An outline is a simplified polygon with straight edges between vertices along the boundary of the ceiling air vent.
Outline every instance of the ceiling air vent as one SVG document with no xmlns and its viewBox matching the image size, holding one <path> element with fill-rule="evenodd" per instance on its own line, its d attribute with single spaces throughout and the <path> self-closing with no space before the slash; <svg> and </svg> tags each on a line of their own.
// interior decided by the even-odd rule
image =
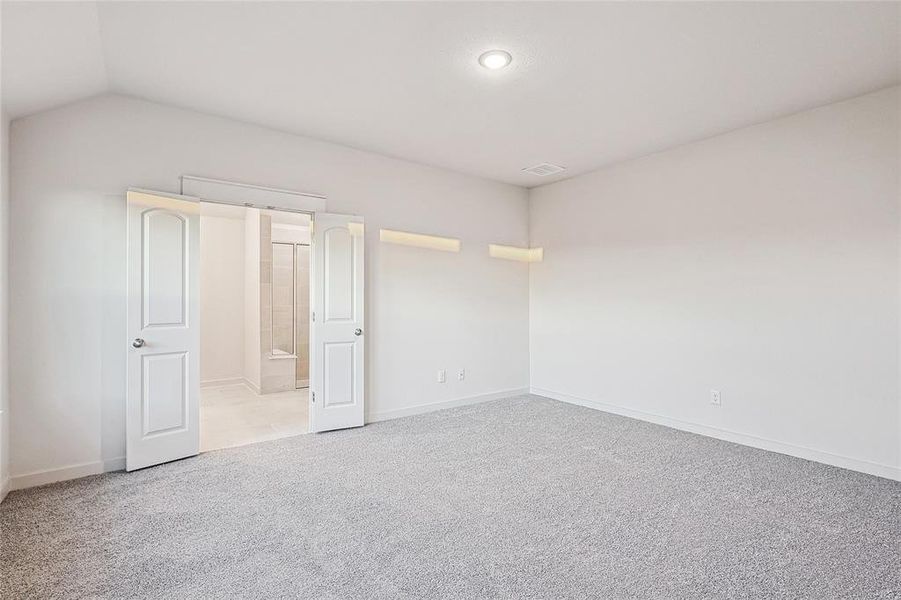
<svg viewBox="0 0 901 600">
<path fill-rule="evenodd" d="M 539 176 L 544 177 L 564 171 L 566 168 L 548 163 L 540 163 L 540 164 L 527 168 L 521 169 L 524 171 Z"/>
</svg>

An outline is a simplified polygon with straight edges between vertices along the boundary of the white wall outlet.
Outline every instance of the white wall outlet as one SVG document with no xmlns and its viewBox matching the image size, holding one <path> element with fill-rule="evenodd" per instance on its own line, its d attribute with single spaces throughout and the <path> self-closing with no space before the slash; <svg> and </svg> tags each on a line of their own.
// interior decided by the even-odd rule
<svg viewBox="0 0 901 600">
<path fill-rule="evenodd" d="M 460 369 L 457 373 L 457 379 L 462 382 L 465 378 L 465 369 Z"/>
<path fill-rule="evenodd" d="M 437 372 L 437 382 L 440 383 L 445 383 L 446 381 L 446 370 L 442 369 Z"/>
<path fill-rule="evenodd" d="M 710 403 L 715 406 L 721 406 L 721 392 L 718 390 L 710 390 Z"/>
</svg>

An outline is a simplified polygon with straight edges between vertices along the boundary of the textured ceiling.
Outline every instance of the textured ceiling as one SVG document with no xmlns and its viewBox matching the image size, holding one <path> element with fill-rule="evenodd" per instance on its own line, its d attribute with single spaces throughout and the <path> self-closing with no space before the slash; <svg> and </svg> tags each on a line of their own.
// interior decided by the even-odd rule
<svg viewBox="0 0 901 600">
<path fill-rule="evenodd" d="M 899 83 L 899 3 L 395 3 L 145 2 L 74 3 L 2 2 L 2 100 L 9 115 L 17 117 L 99 93 L 115 92 L 255 123 L 278 129 L 529 187 L 783 115 Z M 506 48 L 514 57 L 510 68 L 492 73 L 477 65 L 478 54 L 489 48 Z M 542 178 L 520 171 L 541 161 L 567 166 L 563 174 Z"/>
</svg>

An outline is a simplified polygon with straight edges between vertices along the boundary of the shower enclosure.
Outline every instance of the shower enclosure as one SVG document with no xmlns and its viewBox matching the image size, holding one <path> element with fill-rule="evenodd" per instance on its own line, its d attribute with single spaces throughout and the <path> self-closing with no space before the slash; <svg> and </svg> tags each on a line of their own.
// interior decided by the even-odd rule
<svg viewBox="0 0 901 600">
<path fill-rule="evenodd" d="M 271 356 L 276 357 L 295 357 L 294 382 L 296 388 L 308 387 L 309 383 L 310 271 L 310 253 L 308 244 L 277 242 L 272 242 L 271 309 L 272 334 L 271 339 Z"/>
</svg>

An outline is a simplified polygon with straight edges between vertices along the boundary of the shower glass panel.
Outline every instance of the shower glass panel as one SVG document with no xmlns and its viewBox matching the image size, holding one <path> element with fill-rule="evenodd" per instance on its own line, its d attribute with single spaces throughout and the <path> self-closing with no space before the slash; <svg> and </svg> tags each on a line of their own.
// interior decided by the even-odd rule
<svg viewBox="0 0 901 600">
<path fill-rule="evenodd" d="M 295 267 L 294 263 L 295 257 L 294 244 L 280 243 L 272 243 L 272 267 L 271 298 L 272 326 L 272 355 L 295 355 L 295 330 L 294 326 L 295 296 Z"/>
</svg>

